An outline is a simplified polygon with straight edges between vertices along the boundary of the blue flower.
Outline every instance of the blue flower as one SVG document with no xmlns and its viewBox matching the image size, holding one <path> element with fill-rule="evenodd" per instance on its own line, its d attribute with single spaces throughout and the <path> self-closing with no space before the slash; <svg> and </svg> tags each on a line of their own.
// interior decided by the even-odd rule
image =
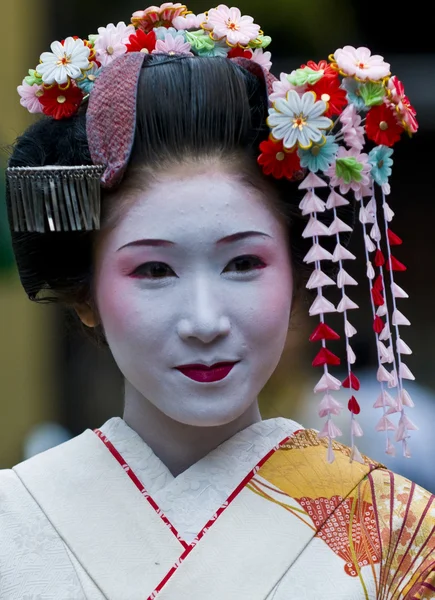
<svg viewBox="0 0 435 600">
<path fill-rule="evenodd" d="M 92 62 L 91 68 L 85 71 L 83 79 L 76 80 L 78 87 L 82 89 L 87 95 L 91 93 L 96 79 L 100 73 L 101 69 L 95 62 Z"/>
<path fill-rule="evenodd" d="M 217 43 L 216 43 L 212 49 L 208 50 L 202 50 L 198 51 L 198 55 L 202 57 L 221 57 L 226 58 L 228 53 L 232 49 L 228 46 L 222 46 Z"/>
<path fill-rule="evenodd" d="M 328 136 L 323 139 L 325 140 L 323 145 L 313 143 L 310 149 L 304 150 L 300 148 L 298 150 L 301 166 L 308 169 L 315 174 L 318 171 L 326 171 L 334 161 L 339 148 L 334 136 Z"/>
<path fill-rule="evenodd" d="M 371 173 L 373 179 L 378 185 L 382 186 L 388 183 L 388 179 L 392 172 L 393 159 L 389 158 L 393 155 L 393 149 L 383 145 L 379 145 L 372 149 L 369 154 L 368 162 L 372 166 Z"/>
<path fill-rule="evenodd" d="M 186 40 L 185 30 L 176 30 L 175 28 L 171 27 L 168 28 L 164 27 L 155 27 L 154 30 L 157 40 L 165 41 L 165 36 L 168 34 L 172 35 L 172 37 L 180 36 L 182 37 L 185 42 Z"/>
<path fill-rule="evenodd" d="M 350 103 L 354 104 L 358 111 L 364 110 L 367 111 L 370 107 L 366 105 L 363 99 L 360 95 L 359 91 L 361 86 L 357 81 L 350 77 L 348 77 L 343 79 L 341 87 L 346 90 L 348 99 Z"/>
</svg>

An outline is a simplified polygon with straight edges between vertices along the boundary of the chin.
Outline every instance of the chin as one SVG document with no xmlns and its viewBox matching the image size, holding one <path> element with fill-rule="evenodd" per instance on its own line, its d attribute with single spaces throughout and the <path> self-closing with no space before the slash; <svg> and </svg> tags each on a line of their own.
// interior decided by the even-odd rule
<svg viewBox="0 0 435 600">
<path fill-rule="evenodd" d="M 226 412 L 225 411 L 221 411 L 214 413 L 211 411 L 204 412 L 203 414 L 196 413 L 186 414 L 167 414 L 170 418 L 182 424 L 194 427 L 216 427 L 228 425 L 238 419 L 248 410 L 249 406 L 243 407 L 238 411 L 230 410 Z"/>
</svg>

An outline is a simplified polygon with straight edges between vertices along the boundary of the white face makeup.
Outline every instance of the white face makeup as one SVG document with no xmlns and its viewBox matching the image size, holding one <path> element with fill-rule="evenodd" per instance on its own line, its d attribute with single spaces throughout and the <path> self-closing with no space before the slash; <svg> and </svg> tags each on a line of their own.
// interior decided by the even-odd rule
<svg viewBox="0 0 435 600">
<path fill-rule="evenodd" d="M 167 175 L 145 192 L 137 190 L 131 205 L 115 228 L 102 237 L 96 256 L 96 301 L 108 343 L 117 364 L 124 376 L 137 391 L 167 416 L 181 423 L 198 426 L 224 425 L 241 416 L 253 403 L 277 366 L 285 344 L 291 308 L 292 276 L 285 228 L 268 207 L 261 193 L 227 174 L 216 172 L 188 175 Z M 193 381 L 174 367 L 198 362 L 207 365 L 239 361 L 224 379 L 211 383 Z"/>
</svg>

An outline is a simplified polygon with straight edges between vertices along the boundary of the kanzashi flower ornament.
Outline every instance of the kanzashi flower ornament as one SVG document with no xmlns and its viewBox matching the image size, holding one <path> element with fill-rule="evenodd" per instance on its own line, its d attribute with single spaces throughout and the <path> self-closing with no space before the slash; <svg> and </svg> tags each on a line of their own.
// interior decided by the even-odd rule
<svg viewBox="0 0 435 600">
<path fill-rule="evenodd" d="M 410 135 L 418 130 L 415 110 L 407 97 L 402 83 L 390 73 L 390 66 L 380 55 L 372 55 L 369 49 L 346 46 L 318 63 L 311 61 L 288 74 L 282 73 L 272 86 L 268 123 L 271 135 L 268 144 L 263 143 L 258 161 L 265 174 L 297 181 L 304 172 L 304 178 L 298 187 L 306 193 L 299 205 L 303 215 L 310 216 L 303 236 L 314 241 L 303 261 L 315 268 L 306 288 L 318 291 L 309 311 L 310 315 L 320 318 L 320 322 L 310 338 L 310 342 L 321 342 L 321 348 L 313 361 L 313 367 L 322 368 L 323 373 L 314 391 L 325 395 L 319 405 L 319 417 L 327 419 L 318 436 L 328 439 L 328 460 L 334 460 L 332 441 L 343 434 L 332 420 L 344 407 L 331 395 L 342 387 L 350 391 L 347 407 L 351 417 L 351 460 L 361 460 L 355 440 L 363 434 L 357 419 L 361 409 L 356 398 L 360 384 L 353 371 L 356 358 L 351 339 L 358 333 L 349 320 L 352 311 L 359 308 L 346 291 L 359 283 L 345 270 L 345 263 L 356 258 L 342 243 L 341 237 L 353 229 L 339 217 L 340 207 L 356 203 L 363 235 L 365 260 L 378 361 L 377 377 L 380 384 L 380 394 L 373 406 L 383 410 L 375 429 L 386 434 L 386 453 L 393 454 L 395 450 L 391 435 L 402 444 L 404 455 L 409 456 L 408 438 L 416 427 L 406 413 L 413 403 L 405 387 L 405 381 L 415 378 L 403 359 L 412 352 L 401 336 L 400 327 L 410 325 L 409 321 L 398 309 L 398 300 L 408 296 L 395 282 L 395 274 L 407 269 L 392 253 L 392 247 L 402 245 L 402 240 L 390 229 L 394 214 L 386 199 L 392 190 L 389 182 L 393 164 L 393 148 L 405 132 Z M 347 377 L 341 382 L 330 374 L 329 369 L 342 364 L 339 356 L 330 351 L 327 344 L 336 342 L 342 337 L 327 325 L 327 315 L 335 312 L 342 313 Z M 341 300 L 336 306 L 326 298 L 326 286 L 337 286 L 341 291 Z M 329 261 L 336 264 L 338 271 L 335 280 L 325 274 L 321 267 Z M 321 243 L 326 236 L 335 241 L 335 251 L 329 252 Z M 400 417 L 396 425 L 391 418 L 395 413 Z M 326 216 L 332 222 L 328 227 L 323 221 Z"/>
<path fill-rule="evenodd" d="M 404 382 L 415 378 L 403 359 L 412 352 L 401 336 L 401 328 L 410 324 L 398 305 L 409 295 L 395 282 L 396 273 L 406 270 L 405 265 L 393 255 L 392 249 L 401 245 L 403 240 L 390 228 L 395 214 L 387 200 L 391 191 L 390 179 L 393 165 L 393 149 L 404 133 L 410 136 L 418 130 L 416 112 L 406 94 L 403 83 L 390 71 L 390 64 L 365 47 L 343 46 L 325 59 L 316 62 L 311 60 L 277 78 L 271 74 L 271 53 L 266 50 L 271 41 L 249 15 L 243 15 L 239 9 L 221 4 L 203 13 L 194 14 L 182 3 L 166 3 L 134 12 L 129 23 L 108 24 L 86 39 L 73 37 L 51 43 L 51 51 L 41 54 L 39 64 L 29 72 L 18 89 L 21 104 L 32 113 L 42 113 L 55 119 L 72 118 L 87 99 L 95 110 L 93 92 L 96 82 L 106 81 L 105 74 L 112 65 L 127 64 L 138 70 L 144 64 L 140 54 L 163 54 L 171 56 L 206 58 L 221 57 L 233 60 L 263 80 L 267 87 L 269 107 L 266 130 L 270 133 L 258 148 L 258 163 L 265 176 L 297 183 L 303 195 L 298 206 L 307 221 L 303 236 L 313 242 L 303 261 L 314 268 L 306 287 L 316 294 L 308 313 L 320 320 L 309 340 L 322 345 L 311 363 L 322 372 L 313 392 L 323 394 L 318 414 L 325 421 L 318 435 L 328 441 L 328 460 L 334 460 L 333 440 L 342 435 L 333 419 L 345 406 L 332 396 L 342 388 L 347 390 L 347 409 L 350 415 L 351 460 L 362 460 L 356 442 L 363 433 L 357 419 L 361 409 L 358 401 L 359 381 L 353 371 L 357 357 L 351 345 L 357 330 L 352 324 L 352 311 L 359 309 L 348 291 L 359 283 L 347 271 L 347 262 L 356 259 L 343 241 L 353 229 L 339 211 L 350 204 L 356 208 L 362 232 L 364 256 L 378 363 L 377 372 L 381 392 L 373 406 L 383 412 L 375 427 L 386 435 L 386 453 L 395 453 L 394 441 L 401 442 L 404 455 L 409 456 L 408 438 L 416 427 L 406 413 L 413 404 Z M 118 155 L 129 156 L 124 147 L 114 152 L 111 144 L 112 155 L 107 164 L 80 169 L 80 175 L 94 192 L 97 178 L 102 186 L 109 187 L 119 180 L 126 167 Z M 326 323 L 331 312 L 343 315 L 343 331 L 339 334 Z M 99 200 L 87 209 L 86 230 L 98 222 Z M 44 231 L 45 215 L 26 224 L 27 230 Z M 329 371 L 343 363 L 347 371 L 342 382 Z M 327 298 L 327 288 L 338 287 L 340 299 L 335 304 Z M 118 88 L 130 103 L 125 118 L 134 113 L 135 97 Z M 59 215 L 49 215 L 50 230 L 62 230 Z M 19 231 L 29 206 L 24 204 L 16 212 Z M 9 184 L 20 189 L 19 174 L 10 173 Z M 330 344 L 341 344 L 344 359 L 329 349 Z M 327 275 L 325 267 L 329 260 L 335 266 L 336 276 Z M 333 239 L 333 249 L 325 247 L 325 238 Z M 70 173 L 71 186 L 77 179 L 77 172 Z M 76 215 L 76 227 L 80 230 L 82 217 Z M 295 198 L 289 190 L 289 202 Z M 134 121 L 129 128 L 134 134 Z M 93 156 L 102 157 L 98 150 Z"/>
<path fill-rule="evenodd" d="M 289 150 L 293 149 L 296 145 L 303 149 L 310 148 L 314 142 L 319 143 L 325 143 L 324 131 L 332 127 L 332 121 L 328 118 L 323 116 L 327 109 L 326 103 L 322 100 L 317 100 L 314 92 L 306 92 L 301 96 L 294 90 L 290 90 L 285 99 L 277 99 L 269 112 L 268 124 L 271 129 L 272 137 L 278 140 L 283 140 L 284 147 Z"/>
<path fill-rule="evenodd" d="M 51 43 L 51 52 L 42 52 L 39 64 L 29 74 L 18 89 L 21 99 L 21 104 L 34 114 L 43 113 L 56 119 L 69 118 L 77 112 L 81 104 L 90 94 L 101 69 L 109 65 L 120 56 L 133 52 L 206 57 L 246 58 L 258 64 L 268 72 L 271 67 L 271 53 L 264 50 L 271 41 L 254 22 L 253 17 L 242 15 L 238 8 L 230 8 L 223 4 L 204 13 L 192 14 L 183 3 L 165 3 L 160 6 L 153 6 L 133 13 L 130 25 L 124 22 L 98 27 L 98 33 L 90 35 L 86 40 L 75 36 Z"/>
</svg>

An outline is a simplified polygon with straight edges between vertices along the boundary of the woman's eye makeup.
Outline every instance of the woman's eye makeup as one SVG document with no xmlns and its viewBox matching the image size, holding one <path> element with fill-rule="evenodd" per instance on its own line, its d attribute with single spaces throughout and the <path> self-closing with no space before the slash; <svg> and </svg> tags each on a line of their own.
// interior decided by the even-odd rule
<svg viewBox="0 0 435 600">
<path fill-rule="evenodd" d="M 169 277 L 177 276 L 171 268 L 166 263 L 154 261 L 141 264 L 130 273 L 130 277 L 137 278 L 155 280 L 162 279 Z M 267 266 L 263 260 L 260 257 L 252 255 L 245 255 L 236 258 L 229 262 L 223 272 L 248 273 L 264 268 Z"/>
<path fill-rule="evenodd" d="M 146 279 L 162 279 L 169 276 L 176 276 L 172 269 L 165 263 L 159 262 L 154 261 L 141 264 L 131 273 L 131 277 Z"/>
</svg>

